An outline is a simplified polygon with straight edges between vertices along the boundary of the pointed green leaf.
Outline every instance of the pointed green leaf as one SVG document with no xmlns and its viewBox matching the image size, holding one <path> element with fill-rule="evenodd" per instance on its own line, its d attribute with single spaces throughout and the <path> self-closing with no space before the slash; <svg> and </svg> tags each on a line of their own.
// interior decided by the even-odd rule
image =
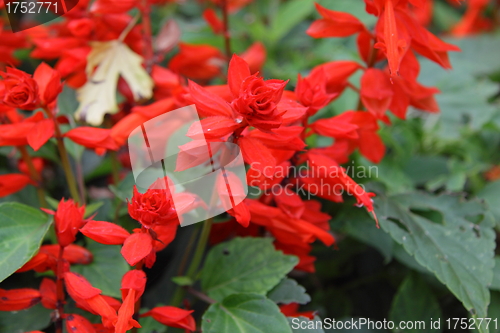
<svg viewBox="0 0 500 333">
<path fill-rule="evenodd" d="M 379 194 L 376 200 L 376 211 L 381 227 L 391 235 L 396 242 L 403 245 L 404 249 L 416 259 L 418 263 L 425 267 L 436 275 L 464 305 L 467 310 L 471 311 L 481 317 L 485 317 L 490 298 L 488 287 L 492 283 L 494 261 L 495 235 L 493 228 L 493 219 L 482 202 L 478 200 L 467 201 L 460 197 L 451 195 L 432 196 L 420 193 L 394 196 L 389 198 Z"/>
<path fill-rule="evenodd" d="M 0 206 L 0 253 L 2 254 L 0 258 L 0 282 L 12 274 L 36 254 L 46 233 L 52 222 L 52 218 L 48 216 L 40 210 L 18 203 L 2 203 Z"/>
<path fill-rule="evenodd" d="M 293 256 L 285 255 L 280 251 L 275 250 L 271 238 L 252 238 L 236 238 L 226 243 L 219 244 L 212 249 L 207 256 L 201 279 L 202 285 L 202 289 L 212 298 L 219 301 L 225 297 L 232 294 L 244 292 L 250 292 L 260 294 L 265 294 L 280 282 L 283 277 L 295 267 L 298 262 L 297 258 Z"/>
<path fill-rule="evenodd" d="M 276 303 L 287 304 L 293 303 L 306 304 L 311 301 L 310 296 L 306 293 L 306 289 L 302 286 L 298 284 L 295 280 L 289 278 L 285 278 L 276 286 L 268 293 L 268 298 L 272 300 Z"/>
<path fill-rule="evenodd" d="M 256 294 L 235 294 L 227 297 L 220 303 L 212 304 L 202 318 L 202 331 L 205 333 L 219 333 L 223 332 L 240 333 L 292 333 L 291 329 L 286 318 L 280 311 L 278 306 L 264 296 Z"/>
</svg>

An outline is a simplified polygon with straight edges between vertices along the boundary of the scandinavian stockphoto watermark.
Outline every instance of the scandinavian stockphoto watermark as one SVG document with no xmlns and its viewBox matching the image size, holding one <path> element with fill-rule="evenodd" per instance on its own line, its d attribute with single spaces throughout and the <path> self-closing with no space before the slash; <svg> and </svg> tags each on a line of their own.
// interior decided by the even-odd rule
<svg viewBox="0 0 500 333">
<path fill-rule="evenodd" d="M 338 166 L 324 167 L 311 165 L 307 162 L 297 166 L 262 166 L 255 163 L 249 166 L 255 171 L 249 177 L 239 146 L 230 138 L 225 142 L 212 142 L 205 139 L 204 133 L 210 129 L 203 129 L 195 104 L 159 115 L 137 127 L 128 137 L 128 146 L 135 185 L 141 193 L 149 189 L 165 190 L 177 211 L 184 211 L 183 193 L 196 194 L 200 204 L 190 212 L 178 217 L 180 224 L 184 226 L 200 222 L 233 209 L 249 195 L 256 197 L 265 191 L 274 195 L 296 193 L 309 199 L 313 196 L 341 196 L 345 192 L 356 195 L 363 195 L 364 187 L 353 182 L 352 185 L 333 181 L 346 176 L 353 178 L 372 178 L 378 176 L 378 169 L 373 166 L 368 167 L 351 165 L 342 168 Z M 270 173 L 275 179 L 284 181 L 274 182 L 272 186 L 255 186 L 255 181 Z M 309 178 L 316 178 L 313 183 L 307 184 L 300 180 L 306 173 Z M 168 182 L 157 182 L 162 178 L 167 178 Z M 264 181 L 274 181 L 268 178 Z"/>
</svg>

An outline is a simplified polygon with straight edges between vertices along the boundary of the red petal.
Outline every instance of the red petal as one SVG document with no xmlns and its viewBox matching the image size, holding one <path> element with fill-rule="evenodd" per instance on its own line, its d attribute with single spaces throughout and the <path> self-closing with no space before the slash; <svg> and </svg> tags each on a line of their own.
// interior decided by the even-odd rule
<svg viewBox="0 0 500 333">
<path fill-rule="evenodd" d="M 147 280 L 146 274 L 141 270 L 130 270 L 123 276 L 121 284 L 122 299 L 125 299 L 127 297 L 129 290 L 134 290 L 136 291 L 135 295 L 136 301 L 140 298 L 143 293 L 144 292 Z"/>
<path fill-rule="evenodd" d="M 201 116 L 207 117 L 208 116 L 223 116 L 232 118 L 233 114 L 232 110 L 229 104 L 224 100 L 220 97 L 210 92 L 206 89 L 200 86 L 192 81 L 189 81 L 189 87 L 190 93 L 194 103 L 196 104 L 197 110 Z"/>
<path fill-rule="evenodd" d="M 22 288 L 24 289 L 16 289 L 8 290 L 0 289 L 0 311 L 17 311 L 25 309 L 37 304 L 41 299 L 41 295 L 39 291 L 34 289 Z"/>
<path fill-rule="evenodd" d="M 118 312 L 118 319 L 115 325 L 115 333 L 124 333 L 129 330 L 133 327 L 140 328 L 141 326 L 137 321 L 132 318 L 134 314 L 135 296 L 135 290 L 131 289 L 128 295 L 125 299 Z"/>
<path fill-rule="evenodd" d="M 40 292 L 42 299 L 42 304 L 45 308 L 52 309 L 56 309 L 57 299 L 56 289 L 56 285 L 55 281 L 49 278 L 44 278 L 40 286 Z"/>
<path fill-rule="evenodd" d="M 229 64 L 228 73 L 228 84 L 232 94 L 234 98 L 238 97 L 240 93 L 240 88 L 243 81 L 245 79 L 251 75 L 249 66 L 245 60 L 234 54 Z"/>
<path fill-rule="evenodd" d="M 151 316 L 157 321 L 165 325 L 177 328 L 186 329 L 192 331 L 196 330 L 196 325 L 194 319 L 191 315 L 194 311 L 185 310 L 170 306 L 163 306 L 154 308 L 140 316 L 142 317 Z"/>
<path fill-rule="evenodd" d="M 75 333 L 96 333 L 95 329 L 92 325 L 87 319 L 82 316 L 75 314 L 69 314 L 65 316 L 66 329 L 68 332 Z"/>
<path fill-rule="evenodd" d="M 186 135 L 194 139 L 199 140 L 207 139 L 208 140 L 214 139 L 218 139 L 227 135 L 231 133 L 242 125 L 235 122 L 234 119 L 222 116 L 213 116 L 202 119 L 200 122 L 193 123 Z"/>
<path fill-rule="evenodd" d="M 362 23 L 354 16 L 347 13 L 330 10 L 323 7 L 316 3 L 316 9 L 324 18 L 316 21 L 307 29 L 306 33 L 312 37 L 316 38 L 333 37 L 346 37 L 366 29 Z"/>
<path fill-rule="evenodd" d="M 267 147 L 264 146 L 259 140 L 248 137 L 241 137 L 238 141 L 243 155 L 244 161 L 250 165 L 252 169 L 256 170 L 268 178 L 271 178 L 274 174 L 274 169 L 276 166 L 276 161 L 275 159 Z"/>
<path fill-rule="evenodd" d="M 70 272 L 66 272 L 64 275 L 64 279 L 67 291 L 71 296 L 75 298 L 88 299 L 101 294 L 101 290 L 93 287 L 82 275 L 76 273 Z"/>
<path fill-rule="evenodd" d="M 36 151 L 48 141 L 54 134 L 54 121 L 50 119 L 44 119 L 34 125 L 32 129 L 29 133 L 27 137 L 28 144 Z"/>
<path fill-rule="evenodd" d="M 79 230 L 86 236 L 92 239 L 97 242 L 104 244 L 111 245 L 121 245 L 130 235 L 130 233 L 119 225 L 110 222 L 100 221 L 90 221 L 85 224 L 85 226 Z"/>
<path fill-rule="evenodd" d="M 0 176 L 0 197 L 4 197 L 19 191 L 21 190 L 31 182 L 31 178 L 23 174 L 4 174 Z"/>
<path fill-rule="evenodd" d="M 153 240 L 150 234 L 141 232 L 133 234 L 126 239 L 121 250 L 121 253 L 125 259 L 131 266 L 135 266 L 138 262 L 145 258 L 151 252 L 152 248 L 152 244 Z"/>
</svg>

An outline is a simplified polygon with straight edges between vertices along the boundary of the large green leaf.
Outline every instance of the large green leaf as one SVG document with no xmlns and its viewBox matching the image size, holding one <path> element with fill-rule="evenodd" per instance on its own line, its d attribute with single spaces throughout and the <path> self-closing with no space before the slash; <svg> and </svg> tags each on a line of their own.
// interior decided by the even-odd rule
<svg viewBox="0 0 500 333">
<path fill-rule="evenodd" d="M 0 206 L 0 254 L 0 282 L 25 264 L 38 250 L 45 235 L 51 223 L 52 219 L 39 210 L 19 203 L 2 203 Z"/>
<path fill-rule="evenodd" d="M 52 310 L 44 308 L 41 304 L 39 304 L 28 309 L 19 311 L 7 312 L 0 312 L 0 332 L 5 333 L 21 333 L 30 331 L 41 330 L 49 326 L 51 317 L 50 315 Z"/>
<path fill-rule="evenodd" d="M 285 255 L 280 251 L 275 250 L 271 238 L 235 238 L 229 242 L 220 244 L 213 248 L 208 255 L 202 273 L 202 289 L 212 298 L 219 301 L 232 294 L 244 292 L 248 292 L 260 294 L 265 294 L 280 282 L 293 268 L 298 262 L 297 258 L 293 256 Z"/>
<path fill-rule="evenodd" d="M 375 201 L 377 214 L 382 228 L 390 234 L 396 242 L 403 245 L 404 249 L 410 254 L 414 256 L 418 263 L 425 267 L 436 275 L 464 305 L 466 309 L 471 311 L 481 317 L 486 316 L 490 298 L 488 287 L 492 283 L 494 262 L 495 234 L 492 227 L 494 223 L 484 204 L 478 200 L 467 201 L 460 197 L 450 195 L 432 196 L 421 193 L 413 193 L 388 198 L 380 194 Z"/>
<path fill-rule="evenodd" d="M 239 333 L 292 333 L 291 329 L 286 318 L 280 311 L 278 306 L 264 296 L 256 294 L 236 294 L 226 297 L 222 302 L 211 305 L 202 318 L 202 331 L 205 333 L 220 333 L 224 332 Z"/>
<path fill-rule="evenodd" d="M 477 195 L 480 198 L 484 199 L 488 203 L 489 207 L 495 218 L 497 226 L 500 226 L 500 198 L 499 194 L 500 192 L 500 181 L 496 181 L 487 184 Z"/>
<path fill-rule="evenodd" d="M 496 257 L 495 258 L 495 266 L 493 271 L 494 273 L 493 280 L 490 286 L 490 289 L 500 291 L 500 257 L 498 256 Z"/>
<path fill-rule="evenodd" d="M 123 258 L 120 252 L 120 246 L 112 245 L 105 245 L 89 240 L 88 241 L 88 250 L 92 252 L 94 258 L 92 263 L 88 265 L 76 265 L 72 267 L 72 271 L 81 274 L 87 278 L 94 287 L 101 289 L 103 294 L 119 298 L 121 297 L 120 286 L 122 276 L 130 269 L 129 266 Z"/>
<path fill-rule="evenodd" d="M 295 280 L 289 278 L 285 278 L 276 286 L 268 293 L 268 298 L 272 300 L 276 303 L 287 304 L 293 303 L 306 304 L 311 301 L 310 296 L 306 293 L 306 289 L 302 286 L 298 284 Z"/>
<path fill-rule="evenodd" d="M 432 292 L 427 286 L 424 281 L 415 274 L 410 274 L 403 282 L 394 298 L 390 312 L 389 319 L 396 323 L 404 321 L 413 323 L 416 327 L 410 331 L 417 333 L 432 332 L 441 332 L 441 329 L 431 329 L 430 320 L 436 320 L 441 318 L 441 310 L 438 301 Z M 404 330 L 396 328 L 393 332 L 404 332 Z"/>
</svg>

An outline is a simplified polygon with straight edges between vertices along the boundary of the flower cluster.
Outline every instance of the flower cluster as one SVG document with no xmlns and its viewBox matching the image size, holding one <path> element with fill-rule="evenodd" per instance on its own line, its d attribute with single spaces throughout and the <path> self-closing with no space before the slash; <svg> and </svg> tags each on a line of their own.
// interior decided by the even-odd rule
<svg viewBox="0 0 500 333">
<path fill-rule="evenodd" d="M 187 302 L 184 309 L 172 306 L 158 306 L 140 314 L 140 299 L 145 291 L 147 276 L 142 267 L 152 268 L 156 261 L 156 254 L 173 242 L 183 215 L 206 203 L 192 193 L 174 193 L 166 174 L 142 194 L 135 186 L 127 203 L 129 224 L 120 225 L 120 205 L 116 205 L 115 220 L 98 221 L 86 216 L 86 201 L 90 196 L 77 161 L 72 165 L 68 151 L 70 144 L 86 148 L 113 161 L 112 165 L 130 173 L 131 169 L 126 143 L 130 134 L 149 120 L 184 106 L 195 105 L 201 120 L 187 131 L 191 139 L 203 139 L 210 143 L 225 142 L 238 144 L 247 167 L 247 184 L 260 189 L 260 196 L 246 199 L 237 205 L 220 203 L 229 214 L 200 237 L 210 237 L 212 245 L 234 236 L 272 237 L 275 248 L 300 259 L 295 270 L 314 272 L 316 258 L 311 254 L 313 242 L 319 241 L 329 247 L 336 243 L 324 207 L 326 201 L 341 203 L 350 198 L 372 215 L 378 226 L 373 200 L 375 195 L 351 178 L 341 164 L 348 163 L 355 150 L 372 163 L 379 163 L 385 155 L 385 146 L 377 131 L 383 125 L 391 125 L 391 115 L 404 119 L 410 106 L 425 112 L 439 112 L 435 96 L 439 91 L 418 82 L 420 55 L 447 69 L 451 68 L 447 53 L 460 49 L 441 40 L 426 28 L 431 10 L 432 0 L 365 0 L 366 11 L 377 18 L 376 26 L 368 27 L 353 15 L 316 5 L 320 18 L 311 23 L 306 32 L 312 38 L 355 37 L 360 61 L 338 60 L 320 64 L 294 79 L 265 79 L 261 71 L 266 58 L 265 46 L 257 41 L 239 55 L 231 52 L 227 16 L 250 4 L 250 0 L 218 0 L 199 2 L 206 7 L 203 15 L 213 32 L 224 37 L 226 52 L 210 45 L 194 45 L 180 41 L 180 29 L 174 21 L 168 22 L 153 40 L 150 18 L 151 6 L 169 5 L 169 0 L 82 0 L 60 20 L 16 34 L 7 33 L 4 20 L 0 19 L 0 78 L 0 147 L 13 147 L 12 156 L 21 155 L 17 163 L 19 172 L 0 175 L 0 198 L 34 185 L 39 195 L 40 207 L 54 218 L 55 238 L 41 246 L 37 253 L 16 272 L 53 272 L 54 278 L 44 277 L 38 289 L 0 289 L 0 311 L 23 310 L 39 303 L 54 311 L 55 332 L 61 333 L 63 322 L 68 332 L 123 332 L 140 328 L 140 317 L 150 316 L 164 325 L 194 331 L 197 325 Z M 128 264 L 136 267 L 122 276 L 120 300 L 103 294 L 83 276 L 72 271 L 72 266 L 92 263 L 93 255 L 83 246 L 87 238 L 106 245 L 120 245 L 122 255 Z M 489 28 L 481 14 L 488 1 L 471 1 L 464 19 L 452 29 L 454 34 L 462 35 Z M 47 209 L 46 194 L 52 187 L 43 171 L 49 169 L 54 173 L 64 171 L 71 199 L 60 201 L 54 211 Z M 333 116 L 323 111 L 349 88 L 360 94 L 358 107 Z M 42 61 L 32 75 L 4 64 L 17 64 L 13 50 L 31 47 L 30 57 L 55 64 L 53 68 Z M 63 89 L 76 89 L 80 106 L 74 117 L 59 100 Z M 78 308 L 101 318 L 100 324 L 91 323 L 85 316 L 65 312 L 66 292 Z M 312 136 L 331 138 L 331 144 L 322 146 L 306 145 Z M 214 191 L 227 194 L 228 173 L 218 179 Z M 53 143 L 58 147 L 54 158 L 44 154 L 30 155 L 31 151 L 39 152 Z M 298 304 L 282 306 L 282 312 L 290 316 L 298 315 Z M 107 180 L 116 187 L 122 175 L 114 169 L 113 180 Z M 306 200 L 297 189 L 305 189 L 315 197 Z M 140 25 L 132 15 L 137 9 L 142 18 Z M 178 169 L 190 168 L 183 161 L 177 162 Z M 229 193 L 226 201 L 231 202 L 239 193 Z M 222 20 L 212 6 L 221 7 Z M 341 188 L 343 193 L 333 192 L 329 188 Z M 359 82 L 354 81 L 355 73 L 361 74 Z M 222 78 L 226 84 L 212 84 Z M 60 169 L 52 165 L 59 161 Z M 127 228 L 134 222 L 137 228 Z"/>
</svg>

